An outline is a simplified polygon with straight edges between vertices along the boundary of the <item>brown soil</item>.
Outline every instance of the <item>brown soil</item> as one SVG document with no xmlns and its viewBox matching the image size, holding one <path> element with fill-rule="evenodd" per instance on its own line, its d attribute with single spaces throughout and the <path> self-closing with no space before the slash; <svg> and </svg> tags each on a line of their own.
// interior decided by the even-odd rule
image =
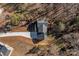
<svg viewBox="0 0 79 59">
<path fill-rule="evenodd" d="M 26 38 L 22 37 L 3 37 L 5 38 L 0 38 L 0 42 L 2 42 L 12 47 L 13 49 L 13 51 L 11 55 L 14 56 L 14 55 L 18 56 L 22 56 L 26 54 L 25 53 L 29 51 L 29 48 L 30 50 L 33 46 L 34 45 L 31 39 Z"/>
<path fill-rule="evenodd" d="M 15 32 L 26 32 L 27 31 L 26 27 L 21 27 L 17 26 L 11 29 L 13 30 L 10 31 Z"/>
</svg>

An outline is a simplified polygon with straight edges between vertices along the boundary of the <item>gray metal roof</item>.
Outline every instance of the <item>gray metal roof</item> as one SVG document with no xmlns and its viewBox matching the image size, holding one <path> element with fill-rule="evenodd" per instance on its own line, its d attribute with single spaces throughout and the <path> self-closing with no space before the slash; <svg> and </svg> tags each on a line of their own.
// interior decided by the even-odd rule
<svg viewBox="0 0 79 59">
<path fill-rule="evenodd" d="M 10 47 L 9 46 L 4 44 L 0 42 L 0 56 L 9 56 L 11 53 L 13 49 L 14 48 Z"/>
<path fill-rule="evenodd" d="M 37 23 L 48 23 L 46 19 L 39 19 L 38 18 Z"/>
</svg>

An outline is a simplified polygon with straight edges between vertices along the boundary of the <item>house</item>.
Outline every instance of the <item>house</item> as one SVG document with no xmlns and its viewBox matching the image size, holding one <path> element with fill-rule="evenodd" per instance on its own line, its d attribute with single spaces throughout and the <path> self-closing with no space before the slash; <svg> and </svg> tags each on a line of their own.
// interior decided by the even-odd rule
<svg viewBox="0 0 79 59">
<path fill-rule="evenodd" d="M 8 46 L 9 45 L 6 45 L 0 42 L 0 56 L 10 56 L 12 52 L 13 48 Z"/>
<path fill-rule="evenodd" d="M 28 29 L 31 33 L 31 37 L 35 38 L 36 39 L 45 39 L 47 36 L 47 30 L 48 22 L 44 19 L 38 19 L 38 20 L 32 23 L 28 26 Z"/>
</svg>

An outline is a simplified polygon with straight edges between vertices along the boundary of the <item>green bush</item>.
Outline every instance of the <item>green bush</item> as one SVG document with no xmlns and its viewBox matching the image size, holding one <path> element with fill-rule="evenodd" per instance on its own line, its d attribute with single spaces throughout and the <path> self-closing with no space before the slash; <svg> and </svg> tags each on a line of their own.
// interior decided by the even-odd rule
<svg viewBox="0 0 79 59">
<path fill-rule="evenodd" d="M 64 31 L 65 27 L 65 24 L 63 22 L 59 22 L 58 27 L 59 25 L 59 30 L 62 31 Z"/>
<path fill-rule="evenodd" d="M 18 25 L 20 21 L 20 15 L 18 14 L 13 14 L 11 17 L 11 24 L 14 25 Z"/>
<path fill-rule="evenodd" d="M 76 19 L 76 24 L 78 24 L 79 26 L 79 16 L 77 16 Z"/>
</svg>

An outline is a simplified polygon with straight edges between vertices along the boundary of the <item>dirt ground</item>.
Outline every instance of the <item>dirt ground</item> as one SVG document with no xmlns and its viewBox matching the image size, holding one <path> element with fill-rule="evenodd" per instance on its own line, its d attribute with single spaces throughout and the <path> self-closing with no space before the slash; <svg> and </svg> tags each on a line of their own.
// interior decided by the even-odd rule
<svg viewBox="0 0 79 59">
<path fill-rule="evenodd" d="M 17 27 L 12 28 L 11 32 L 26 32 L 27 30 L 27 29 L 24 25 L 24 27 L 15 26 Z"/>
<path fill-rule="evenodd" d="M 13 49 L 13 51 L 11 55 L 14 56 L 14 55 L 19 56 L 24 56 L 26 52 L 30 51 L 28 50 L 31 49 L 33 47 L 33 43 L 31 39 L 26 38 L 22 37 L 3 37 L 5 38 L 0 38 L 0 42 L 2 42 L 12 47 Z"/>
</svg>

